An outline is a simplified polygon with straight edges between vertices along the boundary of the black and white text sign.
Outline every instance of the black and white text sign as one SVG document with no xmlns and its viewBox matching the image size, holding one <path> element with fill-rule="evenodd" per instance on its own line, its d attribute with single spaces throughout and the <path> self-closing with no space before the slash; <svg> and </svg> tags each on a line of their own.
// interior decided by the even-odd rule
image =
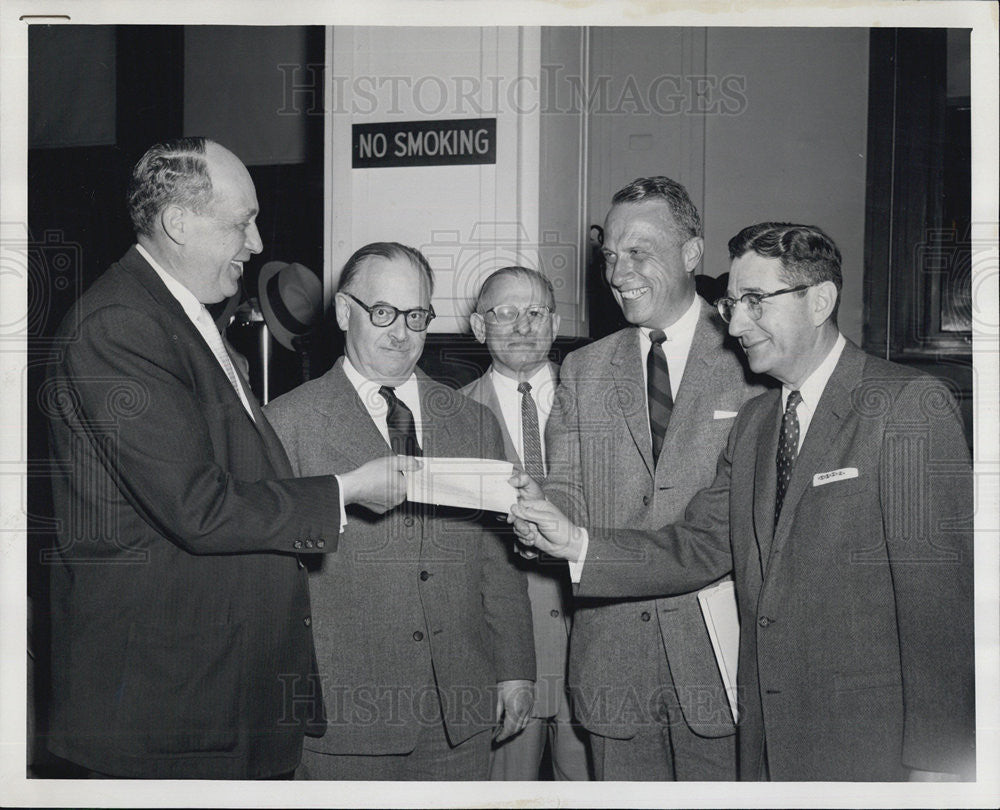
<svg viewBox="0 0 1000 810">
<path fill-rule="evenodd" d="M 478 164 L 496 164 L 496 118 L 472 119 L 358 124 L 352 125 L 352 168 L 360 168 Z"/>
</svg>

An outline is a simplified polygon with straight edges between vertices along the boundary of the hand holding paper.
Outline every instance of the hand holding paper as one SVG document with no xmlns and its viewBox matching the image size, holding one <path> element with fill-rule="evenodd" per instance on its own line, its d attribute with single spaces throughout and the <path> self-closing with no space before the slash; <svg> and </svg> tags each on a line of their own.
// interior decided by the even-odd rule
<svg viewBox="0 0 1000 810">
<path fill-rule="evenodd" d="M 438 458 L 422 457 L 422 469 L 406 472 L 406 494 L 409 501 L 506 513 L 517 498 L 517 493 L 508 480 L 512 478 L 513 467 L 512 463 L 496 460 L 468 458 Z"/>
<path fill-rule="evenodd" d="M 547 500 L 523 500 L 511 506 L 508 521 L 513 523 L 515 531 L 521 543 L 558 558 L 574 562 L 579 560 L 582 549 L 582 530 L 571 522 L 560 510 Z"/>
</svg>

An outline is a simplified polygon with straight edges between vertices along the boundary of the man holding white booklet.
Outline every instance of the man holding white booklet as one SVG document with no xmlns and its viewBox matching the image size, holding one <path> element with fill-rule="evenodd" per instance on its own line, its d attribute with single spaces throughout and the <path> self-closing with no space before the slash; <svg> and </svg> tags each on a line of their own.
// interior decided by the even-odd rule
<svg viewBox="0 0 1000 810">
<path fill-rule="evenodd" d="M 957 407 L 947 387 L 927 375 L 865 354 L 839 334 L 836 317 L 842 281 L 840 251 L 818 227 L 764 222 L 744 229 L 729 242 L 731 265 L 727 296 L 716 305 L 743 347 L 752 369 L 780 380 L 782 388 L 757 397 L 742 408 L 718 463 L 716 480 L 692 499 L 683 520 L 653 531 L 575 526 L 524 475 L 514 476 L 523 498 L 510 509 L 516 532 L 526 546 L 568 560 L 578 596 L 607 597 L 689 592 L 732 570 L 740 617 L 738 749 L 741 779 L 869 781 L 971 779 L 975 774 L 972 532 L 974 511 L 972 469 Z"/>
<path fill-rule="evenodd" d="M 605 278 L 629 326 L 568 355 L 561 366 L 560 384 L 546 431 L 548 474 L 544 487 L 547 497 L 579 524 L 652 530 L 681 517 L 692 496 L 713 480 L 716 460 L 741 405 L 765 389 L 754 379 L 715 309 L 696 294 L 695 273 L 702 260 L 702 219 L 683 186 L 666 176 L 637 179 L 614 195 L 604 228 Z M 569 657 L 569 677 L 574 714 L 589 732 L 596 779 L 640 781 L 715 781 L 736 779 L 735 727 L 696 589 L 609 594 L 613 599 L 576 599 Z"/>
</svg>

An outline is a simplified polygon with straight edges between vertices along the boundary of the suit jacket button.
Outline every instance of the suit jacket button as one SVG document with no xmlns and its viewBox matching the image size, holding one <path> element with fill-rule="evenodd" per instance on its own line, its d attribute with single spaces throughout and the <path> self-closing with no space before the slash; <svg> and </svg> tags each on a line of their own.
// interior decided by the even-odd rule
<svg viewBox="0 0 1000 810">
<path fill-rule="evenodd" d="M 412 527 L 414 524 L 414 519 L 411 517 L 406 517 L 404 520 L 404 525 L 408 527 Z"/>
<path fill-rule="evenodd" d="M 325 540 L 321 538 L 316 540 L 316 547 L 319 548 L 324 548 L 325 546 Z"/>
<path fill-rule="evenodd" d="M 643 622 L 647 622 L 650 621 L 651 617 L 650 613 L 647 611 L 643 611 L 640 616 L 640 617 Z"/>
<path fill-rule="evenodd" d="M 308 548 L 313 548 L 313 544 L 312 540 L 307 539 L 305 542 L 305 547 Z"/>
<path fill-rule="evenodd" d="M 427 581 L 430 577 L 431 576 L 428 571 L 425 570 L 420 572 L 419 577 L 421 581 Z"/>
<path fill-rule="evenodd" d="M 766 616 L 761 616 L 758 620 L 758 625 L 763 628 L 768 627 L 774 621 Z"/>
<path fill-rule="evenodd" d="M 642 502 L 644 506 L 648 506 L 650 502 L 650 499 L 648 495 L 644 495 L 642 499 Z"/>
<path fill-rule="evenodd" d="M 310 616 L 306 616 L 303 620 L 304 625 L 308 627 L 312 626 L 311 625 L 311 618 Z"/>
<path fill-rule="evenodd" d="M 550 616 L 554 618 L 558 618 L 560 614 L 559 610 L 557 609 L 552 609 L 550 612 Z"/>
<path fill-rule="evenodd" d="M 297 549 L 303 548 L 303 544 L 301 540 L 295 540 L 293 543 L 293 547 Z"/>
<path fill-rule="evenodd" d="M 414 641 L 419 642 L 423 640 L 423 633 L 420 631 L 415 631 L 412 636 Z"/>
</svg>

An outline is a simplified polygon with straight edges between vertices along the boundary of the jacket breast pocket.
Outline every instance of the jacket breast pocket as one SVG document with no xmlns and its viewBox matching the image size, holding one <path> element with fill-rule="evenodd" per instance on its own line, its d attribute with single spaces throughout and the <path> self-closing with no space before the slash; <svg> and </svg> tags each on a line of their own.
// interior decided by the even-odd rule
<svg viewBox="0 0 1000 810">
<path fill-rule="evenodd" d="M 877 493 L 877 484 L 873 476 L 863 474 L 855 477 L 829 481 L 818 483 L 815 476 L 808 489 L 817 498 L 842 498 L 864 493 Z"/>
<path fill-rule="evenodd" d="M 238 741 L 239 708 L 242 679 L 242 629 L 238 626 L 204 627 L 190 630 L 137 625 L 130 626 L 126 658 L 116 697 L 115 723 L 123 745 L 133 752 L 160 754 L 224 753 L 234 751 Z"/>
</svg>

